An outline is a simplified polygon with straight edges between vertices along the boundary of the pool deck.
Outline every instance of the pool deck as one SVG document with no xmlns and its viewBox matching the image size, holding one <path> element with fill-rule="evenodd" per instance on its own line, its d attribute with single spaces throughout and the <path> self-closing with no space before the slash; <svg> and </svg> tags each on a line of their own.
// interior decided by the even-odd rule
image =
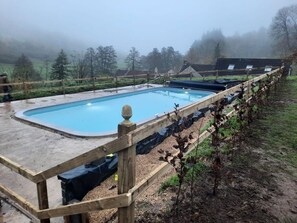
<svg viewBox="0 0 297 223">
<path fill-rule="evenodd" d="M 108 90 L 99 90 L 95 91 L 47 97 L 16 101 L 9 103 L 0 103 L 0 154 L 5 157 L 35 172 L 37 172 L 45 170 L 77 156 L 107 142 L 112 140 L 112 137 L 104 138 L 85 138 L 69 137 L 51 131 L 27 124 L 13 118 L 15 112 L 22 110 L 51 105 L 82 100 L 87 99 L 117 94 L 116 91 Z M 13 190 L 36 206 L 38 206 L 37 191 L 35 184 L 23 177 L 13 172 L 4 166 L 0 164 L 0 183 L 6 187 Z M 53 207 L 61 205 L 62 198 L 60 183 L 55 176 L 47 181 L 49 197 L 49 206 Z M 118 93 L 123 93 L 138 90 L 147 89 L 147 85 L 141 85 L 134 87 L 126 87 L 118 89 Z M 52 222 L 60 222 L 53 219 Z M 161 85 L 152 85 L 155 87 Z M 121 111 L 117 112 L 121 115 Z"/>
</svg>

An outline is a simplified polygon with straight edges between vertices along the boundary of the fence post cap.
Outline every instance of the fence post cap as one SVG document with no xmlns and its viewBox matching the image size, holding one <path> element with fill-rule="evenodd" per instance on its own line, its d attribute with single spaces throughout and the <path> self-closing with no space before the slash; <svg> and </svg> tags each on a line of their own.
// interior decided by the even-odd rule
<svg viewBox="0 0 297 223">
<path fill-rule="evenodd" d="M 130 123 L 131 123 L 129 119 L 132 117 L 132 110 L 131 106 L 127 105 L 124 105 L 122 108 L 122 116 L 125 120 L 122 122 L 127 124 Z"/>
</svg>

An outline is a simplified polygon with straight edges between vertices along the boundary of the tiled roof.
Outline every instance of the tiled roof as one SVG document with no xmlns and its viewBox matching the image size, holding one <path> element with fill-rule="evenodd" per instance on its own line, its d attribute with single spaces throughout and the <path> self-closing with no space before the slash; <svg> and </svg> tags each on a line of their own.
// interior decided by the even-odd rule
<svg viewBox="0 0 297 223">
<path fill-rule="evenodd" d="M 245 71 L 250 69 L 250 74 L 259 74 L 264 73 L 269 71 L 264 69 L 267 67 L 272 67 L 272 69 L 275 69 L 280 67 L 284 64 L 286 66 L 290 66 L 290 61 L 281 59 L 263 58 L 218 58 L 214 69 L 219 71 L 219 75 L 226 75 L 243 74 L 247 72 Z"/>
<path fill-rule="evenodd" d="M 215 68 L 217 70 L 227 70 L 229 65 L 231 64 L 235 64 L 234 69 L 246 69 L 248 65 L 252 65 L 254 69 L 264 68 L 267 66 L 278 67 L 282 66 L 283 62 L 283 60 L 281 59 L 266 59 L 258 58 L 260 59 L 250 58 L 218 58 L 216 63 Z"/>
</svg>

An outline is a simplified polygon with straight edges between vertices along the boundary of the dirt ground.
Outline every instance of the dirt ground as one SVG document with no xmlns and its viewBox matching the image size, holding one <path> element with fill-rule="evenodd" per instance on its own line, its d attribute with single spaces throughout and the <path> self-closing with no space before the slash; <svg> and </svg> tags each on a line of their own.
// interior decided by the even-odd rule
<svg viewBox="0 0 297 223">
<path fill-rule="evenodd" d="M 187 199 L 180 204 L 178 215 L 170 210 L 173 202 L 170 198 L 175 196 L 175 191 L 168 191 L 159 195 L 155 194 L 155 199 L 148 199 L 148 201 L 143 201 L 137 202 L 137 212 L 142 214 L 137 216 L 137 222 L 218 222 L 285 222 L 286 218 L 292 220 L 287 222 L 297 222 L 297 178 L 286 172 L 285 168 L 283 163 L 267 158 L 261 149 L 254 150 L 245 143 L 241 148 L 236 151 L 232 159 L 232 164 L 225 159 L 225 165 L 222 171 L 222 180 L 216 196 L 212 196 L 213 179 L 210 171 L 203 174 L 200 179 L 195 185 L 194 198 L 193 204 Z"/>
</svg>

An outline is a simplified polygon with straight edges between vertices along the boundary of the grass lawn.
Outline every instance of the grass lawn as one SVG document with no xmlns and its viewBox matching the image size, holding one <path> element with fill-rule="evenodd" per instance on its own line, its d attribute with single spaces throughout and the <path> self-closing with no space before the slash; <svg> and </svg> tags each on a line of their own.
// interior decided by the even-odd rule
<svg viewBox="0 0 297 223">
<path fill-rule="evenodd" d="M 271 100 L 272 106 L 266 107 L 263 119 L 259 120 L 259 128 L 255 129 L 255 133 L 259 136 L 261 140 L 265 142 L 266 148 L 267 150 L 272 152 L 276 158 L 278 158 L 288 162 L 293 166 L 297 167 L 297 75 L 288 77 L 282 87 L 279 87 L 276 92 L 272 94 Z"/>
<path fill-rule="evenodd" d="M 8 64 L 0 63 L 0 74 L 6 72 L 9 76 L 9 78 L 11 74 L 12 74 L 14 66 L 14 64 Z"/>
</svg>

